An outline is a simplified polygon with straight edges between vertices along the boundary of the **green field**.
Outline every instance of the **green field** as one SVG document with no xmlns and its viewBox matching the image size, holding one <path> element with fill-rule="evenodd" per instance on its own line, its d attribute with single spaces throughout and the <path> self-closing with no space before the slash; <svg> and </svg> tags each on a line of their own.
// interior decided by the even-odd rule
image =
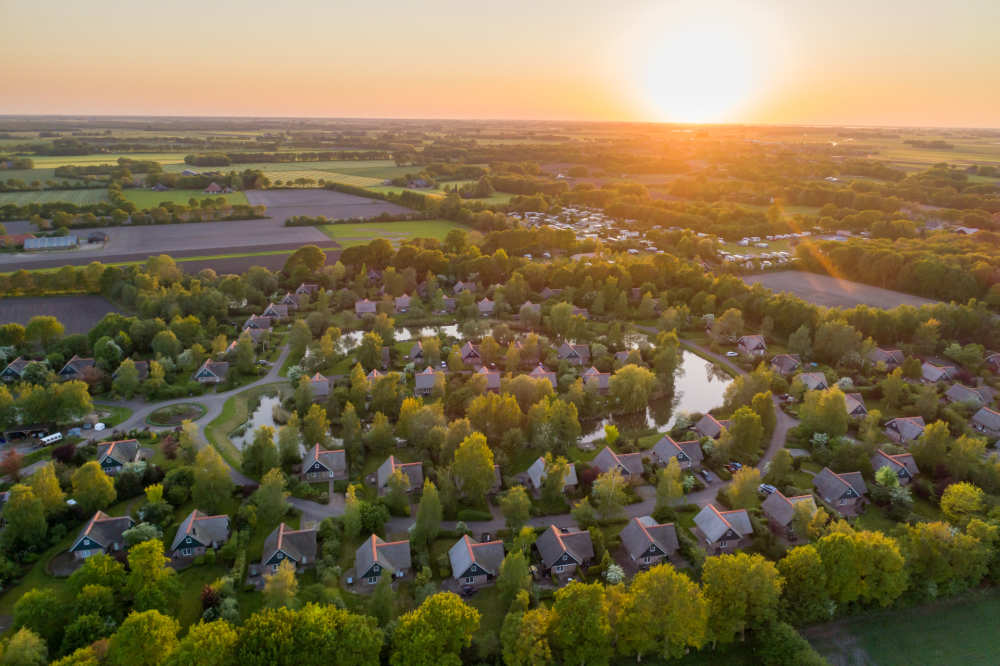
<svg viewBox="0 0 1000 666">
<path fill-rule="evenodd" d="M 940 666 L 992 666 L 998 662 L 998 642 L 994 618 L 1000 614 L 1000 591 L 991 590 L 985 593 L 975 593 L 962 600 L 856 618 L 811 628 L 805 632 L 816 649 L 835 665 L 855 665 L 900 666 L 912 664 L 936 664 Z"/>
<path fill-rule="evenodd" d="M 323 225 L 317 228 L 344 247 L 365 244 L 376 238 L 383 238 L 397 243 L 412 238 L 434 238 L 442 241 L 450 230 L 455 229 L 470 230 L 465 226 L 448 220 L 423 220 L 417 221 Z"/>
<path fill-rule="evenodd" d="M 103 189 L 87 189 L 83 190 L 61 190 L 14 192 L 0 192 L 0 205 L 12 204 L 21 206 L 33 203 L 42 203 L 65 202 L 81 205 L 98 203 L 108 201 L 107 190 Z"/>
<path fill-rule="evenodd" d="M 63 182 L 61 181 L 78 182 L 82 179 L 58 177 L 54 174 L 54 168 L 35 169 L 6 169 L 0 170 L 0 181 L 6 181 L 12 179 L 21 180 L 29 184 L 33 182 L 45 183 L 48 181 Z"/>
<path fill-rule="evenodd" d="M 160 203 L 168 201 L 177 204 L 187 205 L 191 198 L 201 201 L 202 199 L 223 197 L 231 204 L 248 204 L 246 196 L 243 192 L 236 192 L 225 194 L 207 194 L 202 190 L 169 190 L 160 192 L 146 189 L 131 189 L 123 191 L 125 198 L 141 209 L 146 209 L 157 207 Z"/>
<path fill-rule="evenodd" d="M 174 153 L 113 153 L 72 156 L 30 156 L 36 169 L 54 168 L 65 165 L 75 165 L 79 166 L 88 165 L 116 164 L 119 157 L 123 157 L 135 160 L 148 160 L 157 161 L 165 166 L 169 164 L 182 164 L 179 170 L 185 168 L 183 160 L 186 153 L 176 152 Z"/>
</svg>

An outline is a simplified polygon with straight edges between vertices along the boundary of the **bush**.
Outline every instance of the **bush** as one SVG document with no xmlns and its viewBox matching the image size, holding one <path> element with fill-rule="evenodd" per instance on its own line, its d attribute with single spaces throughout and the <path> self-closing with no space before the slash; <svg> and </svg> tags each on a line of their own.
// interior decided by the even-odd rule
<svg viewBox="0 0 1000 666">
<path fill-rule="evenodd" d="M 473 509 L 463 509 L 458 511 L 457 516 L 458 520 L 463 522 L 492 521 L 492 515 L 490 512 Z"/>
<path fill-rule="evenodd" d="M 211 566 L 216 563 L 217 555 L 215 549 L 208 549 L 204 555 L 204 564 Z"/>
</svg>

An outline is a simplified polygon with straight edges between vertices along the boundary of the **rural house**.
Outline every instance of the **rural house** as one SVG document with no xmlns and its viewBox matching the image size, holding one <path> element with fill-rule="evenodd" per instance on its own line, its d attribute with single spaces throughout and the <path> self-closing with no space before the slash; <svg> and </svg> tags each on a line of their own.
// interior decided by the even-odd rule
<svg viewBox="0 0 1000 666">
<path fill-rule="evenodd" d="M 948 366 L 939 366 L 925 361 L 921 367 L 922 381 L 925 383 L 935 383 L 951 379 L 955 373 L 955 368 Z"/>
<path fill-rule="evenodd" d="M 282 304 L 270 303 L 260 316 L 275 320 L 282 321 L 288 318 L 289 314 L 289 306 Z"/>
<path fill-rule="evenodd" d="M 467 282 L 459 281 L 454 285 L 453 292 L 456 295 L 466 291 L 471 292 L 475 292 L 476 285 L 471 282 Z"/>
<path fill-rule="evenodd" d="M 544 572 L 559 575 L 572 575 L 578 567 L 587 566 L 594 556 L 593 545 L 589 531 L 569 528 L 561 528 L 551 524 L 549 529 L 537 538 L 535 546 L 540 556 Z"/>
<path fill-rule="evenodd" d="M 745 509 L 725 511 L 719 511 L 713 504 L 708 504 L 695 516 L 694 520 L 700 540 L 709 550 L 714 549 L 715 553 L 732 551 L 744 547 L 749 542 L 746 538 L 753 534 L 753 529 L 749 515 Z"/>
<path fill-rule="evenodd" d="M 880 363 L 884 364 L 887 370 L 891 371 L 900 366 L 904 362 L 905 358 L 903 352 L 898 349 L 886 349 L 875 347 L 868 355 L 868 360 L 872 363 L 876 365 Z"/>
<path fill-rule="evenodd" d="M 891 455 L 880 449 L 872 456 L 871 461 L 873 472 L 878 472 L 878 470 L 884 467 L 888 467 L 892 469 L 896 475 L 901 485 L 908 485 L 919 472 L 912 454 L 908 453 Z"/>
<path fill-rule="evenodd" d="M 292 530 L 283 522 L 265 539 L 261 561 L 262 568 L 266 571 L 277 572 L 279 565 L 286 560 L 291 562 L 295 567 L 297 572 L 308 566 L 315 564 L 317 551 L 317 529 Z"/>
<path fill-rule="evenodd" d="M 475 374 L 486 377 L 486 385 L 485 390 L 488 392 L 499 392 L 501 388 L 501 373 L 496 370 L 491 370 L 485 367 L 481 367 Z"/>
<path fill-rule="evenodd" d="M 134 526 L 134 522 L 130 516 L 112 517 L 98 510 L 83 529 L 70 549 L 75 559 L 85 559 L 99 553 L 113 553 L 124 549 L 124 542 L 123 533 Z"/>
<path fill-rule="evenodd" d="M 184 558 L 201 556 L 209 549 L 218 549 L 229 539 L 230 531 L 229 515 L 222 515 L 208 516 L 195 508 L 184 520 L 178 528 L 170 549 L 172 558 Z"/>
<path fill-rule="evenodd" d="M 251 315 L 246 321 L 243 326 L 243 329 L 270 330 L 272 326 L 272 321 L 269 317 L 261 315 Z"/>
<path fill-rule="evenodd" d="M 137 372 L 138 380 L 141 382 L 148 378 L 149 370 L 149 361 L 132 361 Z M 120 370 L 121 370 L 121 364 L 112 375 L 112 379 L 117 378 Z"/>
<path fill-rule="evenodd" d="M 658 464 L 665 466 L 669 464 L 670 459 L 676 458 L 682 470 L 700 466 L 704 457 L 699 441 L 695 440 L 681 442 L 677 442 L 668 435 L 664 435 L 653 447 L 651 452 L 653 460 Z"/>
<path fill-rule="evenodd" d="M 984 359 L 986 364 L 992 371 L 996 373 L 1000 373 L 1000 353 L 996 352 L 988 352 Z"/>
<path fill-rule="evenodd" d="M 478 346 L 470 342 L 465 342 L 460 350 L 461 360 L 467 365 L 477 366 L 481 364 L 481 358 Z"/>
<path fill-rule="evenodd" d="M 611 374 L 609 373 L 602 373 L 592 366 L 581 374 L 581 376 L 585 387 L 595 391 L 600 394 L 605 394 L 609 391 Z"/>
<path fill-rule="evenodd" d="M 766 341 L 762 335 L 748 335 L 740 337 L 737 341 L 737 349 L 744 357 L 755 358 L 760 357 L 765 355 L 767 351 Z"/>
<path fill-rule="evenodd" d="M 0 378 L 8 382 L 13 381 L 17 381 L 21 379 L 26 368 L 32 361 L 19 356 L 9 363 L 0 374 Z"/>
<path fill-rule="evenodd" d="M 327 377 L 317 372 L 309 380 L 310 391 L 314 402 L 325 400 L 329 397 L 331 390 L 331 380 Z"/>
<path fill-rule="evenodd" d="M 572 365 L 582 366 L 590 362 L 590 350 L 589 345 L 583 344 L 570 344 L 564 341 L 559 347 L 557 351 L 557 355 L 560 360 L 565 360 Z"/>
<path fill-rule="evenodd" d="M 536 490 L 540 490 L 544 481 L 547 476 L 544 457 L 539 456 L 532 464 L 526 472 L 527 477 L 531 486 Z M 566 467 L 566 473 L 563 479 L 562 491 L 565 492 L 568 488 L 572 488 L 576 486 L 578 482 L 575 465 L 569 462 Z"/>
<path fill-rule="evenodd" d="M 786 535 L 790 536 L 795 533 L 790 527 L 795 516 L 797 506 L 802 505 L 808 507 L 810 518 L 816 513 L 817 507 L 812 494 L 788 497 L 776 489 L 762 502 L 761 509 L 773 526 L 786 530 Z"/>
<path fill-rule="evenodd" d="M 536 304 L 528 300 L 519 308 L 519 313 L 525 313 L 530 312 L 536 315 L 541 316 L 541 304 Z"/>
<path fill-rule="evenodd" d="M 955 383 L 948 388 L 944 395 L 946 400 L 950 403 L 964 403 L 978 407 L 982 407 L 991 402 L 994 396 L 992 389 L 984 386 L 975 388 L 966 386 L 960 383 Z"/>
<path fill-rule="evenodd" d="M 372 315 L 376 314 L 378 304 L 366 298 L 361 300 L 356 301 L 354 307 L 356 315 L 360 316 L 367 315 Z"/>
<path fill-rule="evenodd" d="M 480 316 L 485 317 L 492 316 L 495 308 L 495 302 L 485 297 L 477 303 L 477 308 Z"/>
<path fill-rule="evenodd" d="M 707 437 L 713 439 L 717 439 L 721 436 L 722 432 L 728 425 L 728 421 L 720 421 L 710 414 L 704 414 L 695 425 L 694 428 L 699 437 Z"/>
<path fill-rule="evenodd" d="M 61 380 L 83 380 L 87 370 L 95 368 L 96 364 L 93 358 L 85 358 L 74 355 L 63 367 L 59 372 L 58 375 Z"/>
<path fill-rule="evenodd" d="M 355 573 L 358 580 L 363 580 L 370 585 L 376 584 L 382 574 L 387 572 L 392 576 L 399 578 L 404 577 L 411 567 L 411 552 L 409 540 L 390 542 L 383 541 L 378 535 L 372 534 L 369 539 L 364 541 L 356 550 L 355 561 Z"/>
<path fill-rule="evenodd" d="M 800 373 L 796 378 L 805 388 L 808 391 L 825 390 L 830 388 L 825 375 L 820 372 L 810 372 L 808 373 Z"/>
<path fill-rule="evenodd" d="M 422 362 L 424 359 L 424 352 L 422 342 L 418 340 L 411 347 L 406 357 L 411 361 L 416 362 Z"/>
<path fill-rule="evenodd" d="M 303 459 L 301 476 L 305 482 L 316 482 L 332 480 L 343 480 L 348 479 L 346 455 L 344 449 L 330 450 L 321 450 L 318 443 L 311 448 Z"/>
<path fill-rule="evenodd" d="M 432 394 L 436 383 L 439 376 L 444 377 L 443 373 L 438 372 L 428 366 L 424 371 L 415 374 L 414 379 L 415 383 L 414 394 L 417 396 L 428 396 Z"/>
<path fill-rule="evenodd" d="M 405 313 L 409 310 L 411 303 L 411 298 L 408 294 L 404 294 L 395 298 L 394 303 L 396 312 L 401 313 Z"/>
<path fill-rule="evenodd" d="M 388 483 L 390 479 L 397 470 L 401 471 L 408 477 L 410 485 L 409 491 L 414 492 L 422 488 L 424 478 L 423 473 L 422 462 L 418 462 L 404 463 L 397 460 L 394 456 L 390 455 L 382 465 L 377 470 L 376 474 L 377 488 L 380 494 L 386 493 Z"/>
<path fill-rule="evenodd" d="M 562 295 L 563 289 L 554 289 L 547 286 L 540 292 L 540 296 L 543 301 Z"/>
<path fill-rule="evenodd" d="M 229 363 L 224 361 L 214 361 L 210 359 L 206 359 L 202 365 L 194 374 L 195 381 L 204 384 L 218 384 L 224 382 L 228 375 L 229 367 Z"/>
<path fill-rule="evenodd" d="M 925 423 L 923 418 L 919 416 L 913 416 L 911 417 L 900 417 L 892 419 L 886 422 L 885 427 L 885 432 L 890 439 L 899 444 L 903 444 L 917 439 L 922 435 L 925 428 Z"/>
<path fill-rule="evenodd" d="M 98 443 L 96 459 L 104 472 L 110 476 L 115 476 L 124 469 L 125 465 L 140 461 L 141 449 L 139 443 L 136 438 Z"/>
<path fill-rule="evenodd" d="M 472 541 L 467 534 L 465 535 L 450 548 L 448 553 L 453 577 L 459 584 L 466 586 L 481 587 L 497 577 L 505 555 L 503 541 L 497 540 L 478 543 Z"/>
<path fill-rule="evenodd" d="M 310 296 L 318 292 L 320 288 L 320 285 L 316 283 L 302 283 L 296 288 L 295 293 L 298 296 L 304 296 L 302 295 Z"/>
<path fill-rule="evenodd" d="M 556 373 L 546 369 L 543 365 L 539 364 L 528 375 L 537 380 L 542 379 L 548 380 L 553 388 L 553 389 L 557 388 L 557 378 Z"/>
<path fill-rule="evenodd" d="M 641 483 L 643 471 L 642 453 L 638 452 L 634 453 L 617 454 L 607 446 L 591 461 L 591 466 L 597 468 L 602 474 L 614 469 L 618 469 L 624 478 L 632 483 Z"/>
<path fill-rule="evenodd" d="M 279 300 L 278 304 L 284 306 L 290 310 L 297 310 L 300 305 L 299 301 L 296 297 L 292 292 L 286 292 L 286 294 Z"/>
<path fill-rule="evenodd" d="M 654 566 L 665 559 L 669 559 L 679 548 L 679 542 L 675 526 L 671 523 L 659 524 L 650 516 L 646 515 L 632 518 L 621 532 L 620 536 L 623 547 L 633 563 L 642 568 Z"/>
<path fill-rule="evenodd" d="M 868 412 L 863 398 L 860 393 L 847 393 L 845 396 L 845 409 L 849 417 L 854 418 L 864 417 Z"/>
<path fill-rule="evenodd" d="M 1000 413 L 997 412 L 987 407 L 981 407 L 973 416 L 971 420 L 972 426 L 976 431 L 985 435 L 992 440 L 1000 438 Z"/>
<path fill-rule="evenodd" d="M 822 500 L 843 514 L 849 514 L 855 510 L 859 510 L 863 502 L 863 496 L 867 492 L 867 488 L 860 472 L 853 472 L 837 474 L 825 466 L 822 471 L 814 476 L 813 485 Z"/>
<path fill-rule="evenodd" d="M 366 376 L 367 381 L 370 389 L 373 387 L 376 382 L 386 376 L 386 373 L 381 372 L 377 368 L 373 368 Z"/>
<path fill-rule="evenodd" d="M 771 361 L 771 369 L 775 372 L 783 376 L 789 376 L 801 366 L 801 360 L 799 356 L 794 354 L 776 354 Z"/>
<path fill-rule="evenodd" d="M 209 194 L 218 194 L 223 192 L 223 188 L 215 182 L 213 181 L 204 189 L 204 193 Z"/>
</svg>

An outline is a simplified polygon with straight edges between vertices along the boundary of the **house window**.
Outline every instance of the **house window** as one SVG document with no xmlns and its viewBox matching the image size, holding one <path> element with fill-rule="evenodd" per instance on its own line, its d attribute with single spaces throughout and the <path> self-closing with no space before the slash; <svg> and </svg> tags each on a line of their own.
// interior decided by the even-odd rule
<svg viewBox="0 0 1000 666">
<path fill-rule="evenodd" d="M 185 547 L 181 549 L 181 554 L 184 556 L 190 556 L 192 553 L 192 549 L 189 547 Z"/>
<path fill-rule="evenodd" d="M 471 576 L 464 578 L 464 583 L 469 584 L 473 584 L 475 580 L 475 578 Z"/>
<path fill-rule="evenodd" d="M 566 568 L 562 565 L 558 565 L 554 567 L 555 572 L 558 573 L 562 573 L 564 570 Z"/>
<path fill-rule="evenodd" d="M 371 576 L 366 579 L 367 584 L 376 584 L 378 580 L 378 576 Z"/>
<path fill-rule="evenodd" d="M 652 559 L 651 557 L 647 555 L 642 557 L 642 562 L 645 564 L 651 563 Z"/>
</svg>

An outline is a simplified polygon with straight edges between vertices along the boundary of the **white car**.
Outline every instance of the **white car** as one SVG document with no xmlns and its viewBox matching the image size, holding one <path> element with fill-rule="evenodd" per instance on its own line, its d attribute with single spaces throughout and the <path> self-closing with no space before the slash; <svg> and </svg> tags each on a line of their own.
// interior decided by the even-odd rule
<svg viewBox="0 0 1000 666">
<path fill-rule="evenodd" d="M 94 425 L 94 430 L 97 431 L 102 431 L 106 428 L 106 424 L 102 423 L 104 422 L 100 422 Z"/>
<path fill-rule="evenodd" d="M 727 351 L 725 355 L 730 358 L 737 357 L 738 353 L 734 351 Z"/>
</svg>

